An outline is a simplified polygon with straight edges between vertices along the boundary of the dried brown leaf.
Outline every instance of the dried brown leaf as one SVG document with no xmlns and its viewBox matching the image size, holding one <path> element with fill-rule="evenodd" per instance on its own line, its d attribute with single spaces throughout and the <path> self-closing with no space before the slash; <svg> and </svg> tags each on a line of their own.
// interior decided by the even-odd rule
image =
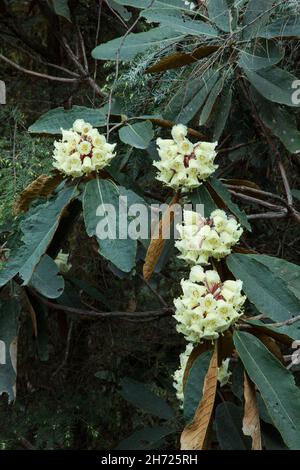
<svg viewBox="0 0 300 470">
<path fill-rule="evenodd" d="M 202 46 L 196 49 L 190 54 L 181 52 L 177 52 L 169 56 L 165 57 L 160 60 L 155 64 L 147 69 L 146 69 L 145 73 L 159 73 L 167 70 L 181 67 L 195 62 L 201 59 L 210 55 L 214 52 L 218 50 L 220 46 L 213 45 L 211 46 Z"/>
<path fill-rule="evenodd" d="M 244 435 L 252 437 L 252 450 L 262 450 L 260 423 L 259 411 L 256 396 L 255 388 L 254 384 L 250 379 L 246 373 L 244 373 L 244 395 L 245 403 L 244 410 L 243 427 L 243 431 Z"/>
<path fill-rule="evenodd" d="M 171 224 L 174 219 L 174 206 L 178 201 L 180 196 L 178 192 L 172 200 L 168 208 L 163 215 L 158 228 L 156 237 L 152 239 L 148 248 L 144 265 L 143 270 L 143 275 L 145 280 L 149 280 L 151 277 L 162 252 L 165 244 L 165 234 L 169 229 Z"/>
<path fill-rule="evenodd" d="M 14 212 L 17 214 L 27 211 L 31 203 L 35 200 L 41 197 L 46 197 L 51 194 L 58 185 L 63 179 L 62 175 L 58 174 L 54 176 L 40 175 L 37 179 L 27 186 L 21 194 L 14 207 Z"/>
<path fill-rule="evenodd" d="M 202 399 L 196 411 L 193 421 L 183 431 L 181 437 L 181 450 L 203 450 L 208 448 L 209 433 L 215 402 L 217 387 L 218 365 L 218 356 L 217 343 L 216 341 L 215 348 L 205 380 Z"/>
</svg>

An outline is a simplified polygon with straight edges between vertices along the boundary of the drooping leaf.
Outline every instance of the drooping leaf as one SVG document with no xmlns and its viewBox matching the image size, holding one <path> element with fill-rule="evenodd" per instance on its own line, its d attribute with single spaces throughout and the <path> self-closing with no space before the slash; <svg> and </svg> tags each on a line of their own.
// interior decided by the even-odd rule
<svg viewBox="0 0 300 470">
<path fill-rule="evenodd" d="M 245 39 L 249 39 L 259 35 L 260 30 L 265 26 L 272 12 L 273 0 L 249 0 L 247 8 L 244 17 L 243 26 L 244 24 L 243 36 Z"/>
<path fill-rule="evenodd" d="M 56 14 L 63 17 L 70 22 L 71 22 L 71 18 L 70 11 L 68 3 L 68 0 L 52 0 L 54 10 Z"/>
<path fill-rule="evenodd" d="M 300 308 L 300 302 L 287 287 L 286 283 L 272 272 L 269 268 L 256 260 L 252 255 L 240 254 L 234 253 L 227 258 L 227 265 L 236 278 L 243 280 L 243 289 L 250 301 L 255 305 L 259 312 L 263 313 L 269 318 L 277 322 L 283 322 L 290 319 L 299 314 Z M 300 332 L 300 325 L 296 323 L 295 324 L 278 328 L 278 331 L 283 334 L 286 334 L 297 339 Z"/>
<path fill-rule="evenodd" d="M 203 394 L 203 390 L 205 378 L 208 371 L 212 355 L 211 351 L 206 351 L 199 356 L 194 362 L 190 370 L 184 389 L 184 416 L 187 423 L 192 421 L 199 404 L 202 399 Z"/>
<path fill-rule="evenodd" d="M 155 230 L 147 251 L 145 261 L 143 268 L 143 275 L 145 280 L 149 280 L 153 273 L 161 255 L 162 255 L 166 240 L 167 240 L 174 217 L 174 208 L 177 203 L 180 195 L 176 194 L 170 203 L 167 209 L 164 213 L 160 221 L 156 230 Z"/>
<path fill-rule="evenodd" d="M 258 33 L 259 37 L 270 39 L 271 38 L 279 38 L 296 37 L 300 37 L 300 16 L 292 16 L 288 16 L 282 17 L 270 24 L 261 29 Z"/>
<path fill-rule="evenodd" d="M 181 450 L 202 450 L 206 448 L 208 443 L 210 426 L 214 407 L 217 388 L 218 362 L 217 343 L 216 343 L 214 352 L 210 362 L 209 368 L 205 379 L 202 399 L 196 411 L 193 421 L 188 425 L 184 429 L 181 436 Z"/>
<path fill-rule="evenodd" d="M 135 201 L 147 207 L 144 200 L 131 191 L 121 187 L 117 187 L 109 180 L 94 179 L 86 184 L 83 199 L 83 208 L 85 224 L 87 233 L 90 237 L 96 236 L 99 244 L 99 251 L 102 256 L 110 261 L 123 272 L 130 272 L 135 265 L 137 245 L 137 240 L 129 237 L 126 224 L 129 224 L 130 220 L 128 213 L 129 206 Z M 120 199 L 120 196 L 127 198 L 128 206 L 126 206 L 124 198 Z M 101 240 L 98 235 L 101 235 Z"/>
<path fill-rule="evenodd" d="M 148 49 L 156 47 L 164 47 L 184 37 L 184 34 L 179 32 L 172 28 L 164 27 L 156 27 L 158 28 L 153 28 L 148 31 L 139 33 L 130 33 L 124 40 L 124 37 L 117 38 L 98 46 L 92 51 L 92 55 L 95 59 L 102 60 L 116 60 L 118 58 L 123 61 L 128 61 L 134 58 L 138 54 L 146 52 Z"/>
<path fill-rule="evenodd" d="M 160 445 L 162 440 L 166 437 L 174 432 L 174 429 L 164 426 L 157 427 L 146 427 L 140 430 L 135 431 L 134 433 L 124 440 L 117 445 L 116 450 L 140 450 L 157 449 Z"/>
<path fill-rule="evenodd" d="M 243 432 L 246 436 L 250 436 L 252 439 L 252 450 L 262 450 L 261 434 L 260 423 L 260 419 L 259 410 L 256 398 L 255 386 L 246 373 L 244 375 L 244 395 L 245 403 L 244 407 L 243 428 Z"/>
<path fill-rule="evenodd" d="M 218 208 L 218 207 L 215 203 L 205 185 L 201 185 L 201 186 L 195 189 L 190 195 L 190 199 L 193 205 L 194 211 L 196 208 L 197 204 L 199 205 L 203 205 L 204 211 L 204 217 L 209 217 L 212 212 Z"/>
<path fill-rule="evenodd" d="M 28 131 L 32 133 L 47 134 L 61 134 L 61 129 L 70 129 L 76 119 L 82 119 L 96 127 L 106 126 L 106 114 L 101 108 L 99 109 L 88 108 L 83 106 L 73 106 L 70 110 L 66 110 L 62 107 L 55 108 L 47 112 L 37 119 L 38 120 L 29 127 Z"/>
<path fill-rule="evenodd" d="M 56 188 L 63 179 L 62 175 L 58 174 L 54 176 L 41 175 L 35 180 L 31 183 L 23 190 L 14 207 L 14 210 L 16 214 L 27 211 L 32 202 L 36 199 L 49 196 Z"/>
<path fill-rule="evenodd" d="M 285 282 L 287 288 L 300 300 L 300 266 L 296 264 L 287 261 L 283 259 L 274 257 L 266 255 L 252 255 L 251 258 L 267 266 L 270 271 L 280 278 Z"/>
<path fill-rule="evenodd" d="M 176 10 L 170 9 L 151 8 L 143 11 L 139 14 L 143 17 L 149 22 L 159 23 L 163 26 L 170 27 L 181 33 L 188 35 L 194 35 L 196 36 L 203 35 L 207 37 L 218 37 L 218 31 L 209 25 L 202 21 L 196 21 L 187 17 L 182 17 Z"/>
<path fill-rule="evenodd" d="M 134 124 L 128 123 L 119 130 L 119 136 L 121 141 L 133 147 L 142 149 L 146 149 L 149 145 L 154 135 L 153 127 L 151 121 L 146 121 L 142 122 L 138 122 Z"/>
<path fill-rule="evenodd" d="M 17 357 L 17 339 L 19 327 L 19 318 L 21 307 L 20 299 L 14 297 L 4 298 L 3 294 L 0 303 L 0 396 L 4 393 L 8 394 L 9 401 L 13 401 L 16 396 Z"/>
<path fill-rule="evenodd" d="M 60 296 L 64 289 L 64 278 L 60 274 L 57 266 L 51 257 L 44 255 L 39 262 L 36 267 L 33 273 L 30 281 L 30 285 L 41 294 L 47 298 L 54 299 Z"/>
<path fill-rule="evenodd" d="M 257 42 L 249 49 L 241 52 L 239 58 L 239 64 L 243 69 L 252 71 L 256 71 L 270 67 L 277 64 L 281 61 L 284 55 L 284 50 L 277 44 L 271 41 L 265 41 L 261 42 Z"/>
<path fill-rule="evenodd" d="M 26 218 L 21 221 L 20 228 L 22 233 L 20 246 L 12 251 L 8 260 L 0 272 L 0 286 L 4 285 L 18 273 L 23 280 L 24 285 L 28 284 L 36 266 L 47 249 L 57 229 L 64 210 L 78 194 L 77 186 L 66 186 L 53 198 L 45 203 L 38 206 L 29 212 Z"/>
<path fill-rule="evenodd" d="M 220 46 L 214 45 L 204 45 L 206 46 L 201 46 L 190 53 L 177 52 L 168 56 L 162 58 L 156 63 L 147 69 L 146 69 L 145 73 L 159 73 L 167 70 L 181 67 L 196 62 L 201 59 L 207 57 L 218 50 Z"/>
<path fill-rule="evenodd" d="M 297 119 L 293 114 L 282 107 L 271 103 L 263 98 L 258 93 L 252 94 L 260 117 L 267 128 L 269 128 L 274 135 L 279 138 L 286 148 L 292 153 L 300 153 L 300 132 L 297 127 Z"/>
<path fill-rule="evenodd" d="M 279 68 L 274 66 L 255 71 L 248 70 L 245 66 L 243 69 L 249 81 L 253 86 L 263 97 L 272 102 L 283 104 L 292 107 L 299 107 L 300 103 L 296 104 L 293 99 L 293 85 L 297 78 L 285 70 Z"/>
<path fill-rule="evenodd" d="M 206 124 L 210 116 L 216 101 L 223 88 L 224 83 L 224 79 L 222 76 L 216 83 L 212 89 L 203 108 L 200 116 L 199 125 L 202 126 Z"/>
<path fill-rule="evenodd" d="M 173 120 L 179 123 L 187 124 L 201 108 L 211 90 L 219 78 L 219 72 L 214 69 L 209 69 L 200 77 L 194 79 L 184 84 L 165 106 L 166 110 L 163 116 L 167 119 Z"/>
<path fill-rule="evenodd" d="M 130 20 L 132 16 L 131 12 L 114 0 L 108 0 L 109 6 L 119 14 L 124 21 L 128 21 Z"/>
<path fill-rule="evenodd" d="M 242 432 L 242 428 L 243 412 L 242 408 L 230 402 L 224 402 L 219 404 L 216 408 L 215 419 L 216 433 L 218 442 L 220 446 L 221 450 L 247 450 L 245 439 Z"/>
<path fill-rule="evenodd" d="M 207 7 L 209 15 L 210 20 L 223 31 L 230 32 L 232 28 L 232 23 L 231 25 L 232 18 L 231 13 L 226 0 L 207 0 Z"/>
<path fill-rule="evenodd" d="M 293 376 L 268 350 L 259 340 L 249 333 L 243 332 L 234 332 L 234 342 L 238 353 L 245 367 L 250 378 L 255 384 L 259 390 L 269 413 L 275 425 L 286 443 L 290 449 L 296 450 L 300 450 L 300 391 L 296 385 Z"/>
<path fill-rule="evenodd" d="M 120 393 L 123 398 L 135 406 L 141 409 L 142 411 L 166 420 L 172 419 L 174 417 L 174 413 L 172 409 L 163 398 L 159 397 L 158 395 L 151 391 L 150 387 L 147 385 L 127 377 L 122 379 L 120 383 L 121 387 Z"/>
<path fill-rule="evenodd" d="M 224 202 L 230 211 L 236 216 L 239 221 L 247 230 L 251 231 L 251 227 L 247 219 L 245 212 L 240 209 L 236 204 L 232 202 L 230 193 L 220 180 L 214 177 L 209 180 L 209 184 Z"/>
<path fill-rule="evenodd" d="M 224 92 L 223 96 L 222 96 L 217 110 L 215 120 L 214 127 L 213 140 L 218 141 L 222 135 L 224 130 L 230 113 L 233 93 L 231 88 L 228 89 L 228 90 Z"/>
</svg>

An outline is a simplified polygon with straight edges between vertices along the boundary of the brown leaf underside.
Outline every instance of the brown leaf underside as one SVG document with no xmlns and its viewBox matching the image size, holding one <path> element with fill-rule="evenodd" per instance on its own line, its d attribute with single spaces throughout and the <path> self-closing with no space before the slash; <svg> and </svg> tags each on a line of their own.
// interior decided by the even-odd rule
<svg viewBox="0 0 300 470">
<path fill-rule="evenodd" d="M 245 404 L 244 408 L 243 429 L 243 433 L 247 436 L 251 436 L 252 440 L 252 450 L 262 450 L 260 423 L 259 412 L 256 397 L 255 386 L 246 373 L 244 373 L 244 392 Z"/>
<path fill-rule="evenodd" d="M 215 348 L 205 380 L 204 384 L 203 397 L 196 411 L 195 416 L 191 424 L 188 425 L 183 431 L 181 437 L 181 450 L 203 450 L 208 448 L 209 431 L 214 408 L 217 386 L 218 364 L 218 359 L 217 342 Z"/>
<path fill-rule="evenodd" d="M 27 186 L 21 194 L 14 207 L 14 212 L 17 214 L 27 211 L 31 203 L 35 200 L 41 197 L 46 197 L 51 194 L 58 185 L 62 180 L 62 176 L 58 174 L 54 176 L 40 175 L 37 179 Z"/>
<path fill-rule="evenodd" d="M 174 205 L 178 202 L 180 195 L 177 193 L 172 200 L 168 208 L 164 214 L 159 224 L 157 238 L 152 238 L 149 246 L 147 252 L 143 269 L 143 275 L 145 280 L 149 280 L 151 277 L 164 247 L 165 241 L 164 233 L 163 232 L 168 230 L 174 218 Z"/>
</svg>

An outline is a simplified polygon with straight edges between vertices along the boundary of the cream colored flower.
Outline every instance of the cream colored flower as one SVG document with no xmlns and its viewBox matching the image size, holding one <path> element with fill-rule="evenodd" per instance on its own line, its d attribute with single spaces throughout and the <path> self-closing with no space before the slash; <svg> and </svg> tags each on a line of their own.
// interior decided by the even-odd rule
<svg viewBox="0 0 300 470">
<path fill-rule="evenodd" d="M 219 382 L 221 387 L 225 386 L 229 381 L 232 374 L 229 370 L 230 358 L 228 358 L 222 361 L 222 365 L 218 368 L 218 376 L 217 378 Z"/>
<path fill-rule="evenodd" d="M 158 170 L 157 179 L 166 185 L 171 187 L 176 190 L 181 189 L 184 191 L 189 191 L 200 186 L 218 167 L 214 162 L 216 155 L 216 150 L 217 143 L 201 142 L 194 144 L 187 138 L 187 127 L 181 124 L 174 125 L 171 132 L 173 139 L 157 139 L 158 152 L 161 160 L 152 163 Z"/>
<path fill-rule="evenodd" d="M 107 166 L 115 155 L 114 150 L 116 144 L 111 144 L 107 143 L 105 136 L 100 134 L 97 129 L 92 128 L 90 124 L 81 119 L 77 119 L 74 123 L 72 129 L 68 130 L 62 130 L 62 140 L 54 142 L 54 150 L 53 155 L 54 161 L 53 166 L 62 173 L 66 175 L 75 178 L 79 177 L 94 171 L 98 171 Z"/>
<path fill-rule="evenodd" d="M 176 225 L 180 238 L 175 245 L 180 252 L 179 258 L 183 259 L 190 264 L 200 264 L 207 265 L 210 257 L 219 260 L 230 254 L 233 246 L 238 243 L 243 231 L 239 223 L 233 218 L 229 216 L 222 210 L 217 210 L 212 213 L 210 217 L 206 219 L 195 212 L 188 211 L 184 211 L 183 224 Z"/>
<path fill-rule="evenodd" d="M 177 327 L 177 331 L 183 334 L 189 342 L 197 343 L 204 339 L 215 340 L 243 315 L 243 307 L 246 297 L 242 295 L 242 281 L 226 281 L 222 283 L 217 272 L 213 270 L 209 270 L 205 272 L 201 266 L 194 266 L 191 270 L 189 279 L 180 281 L 183 293 L 180 297 L 174 300 L 175 310 L 176 308 L 174 317 L 178 323 Z"/>
</svg>

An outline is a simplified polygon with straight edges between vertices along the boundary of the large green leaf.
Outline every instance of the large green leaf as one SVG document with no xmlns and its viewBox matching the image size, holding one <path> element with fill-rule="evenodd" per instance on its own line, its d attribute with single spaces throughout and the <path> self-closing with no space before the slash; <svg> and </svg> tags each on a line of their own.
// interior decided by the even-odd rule
<svg viewBox="0 0 300 470">
<path fill-rule="evenodd" d="M 63 17 L 69 21 L 71 22 L 70 10 L 68 4 L 68 0 L 52 0 L 54 10 L 56 14 Z"/>
<path fill-rule="evenodd" d="M 199 125 L 201 126 L 206 124 L 211 114 L 216 101 L 223 88 L 224 82 L 224 77 L 221 77 L 216 83 L 212 90 L 211 91 L 202 110 L 199 121 Z"/>
<path fill-rule="evenodd" d="M 260 116 L 263 122 L 271 131 L 282 142 L 289 152 L 298 154 L 300 151 L 300 132 L 297 127 L 297 120 L 295 115 L 278 105 L 271 103 L 264 99 L 258 93 L 253 93 L 253 97 Z"/>
<path fill-rule="evenodd" d="M 282 438 L 290 449 L 296 450 L 300 450 L 300 390 L 295 384 L 293 376 L 269 351 L 257 338 L 250 334 L 245 332 L 234 332 L 234 344 L 251 380 L 254 382 L 259 390 L 274 424 L 281 434 Z"/>
<path fill-rule="evenodd" d="M 245 39 L 249 39 L 259 35 L 260 30 L 264 27 L 268 20 L 272 12 L 273 0 L 249 0 L 247 8 L 244 16 L 244 20 L 243 25 L 244 25 L 243 36 Z"/>
<path fill-rule="evenodd" d="M 135 431 L 134 433 L 124 440 L 117 445 L 116 450 L 142 450 L 155 449 L 155 450 L 159 448 L 163 439 L 174 432 L 174 429 L 164 426 L 159 426 L 155 427 L 146 427 L 140 430 Z"/>
<path fill-rule="evenodd" d="M 4 285 L 18 273 L 23 280 L 24 285 L 28 284 L 35 268 L 46 251 L 58 227 L 60 219 L 64 210 L 78 194 L 77 188 L 73 186 L 66 186 L 54 197 L 45 203 L 38 206 L 30 211 L 20 224 L 20 229 L 22 233 L 21 240 L 22 244 L 16 249 L 11 252 L 8 261 L 0 272 L 0 287 Z"/>
<path fill-rule="evenodd" d="M 62 129 L 70 129 L 76 119 L 83 119 L 91 124 L 95 127 L 106 126 L 106 115 L 103 109 L 94 109 L 81 106 L 73 106 L 71 109 L 67 110 L 61 107 L 50 110 L 44 114 L 34 123 L 28 129 L 30 133 L 51 134 L 60 134 Z"/>
<path fill-rule="evenodd" d="M 215 191 L 224 202 L 225 204 L 232 213 L 237 217 L 239 221 L 244 227 L 250 231 L 251 231 L 251 226 L 248 221 L 246 213 L 239 208 L 236 204 L 232 202 L 230 193 L 220 180 L 216 178 L 212 177 L 209 181 L 210 184 Z"/>
<path fill-rule="evenodd" d="M 118 58 L 123 61 L 128 61 L 134 58 L 137 54 L 144 53 L 149 49 L 152 48 L 164 47 L 184 37 L 185 35 L 177 31 L 173 28 L 163 27 L 158 27 L 145 32 L 137 33 L 130 33 L 124 40 L 124 37 L 117 38 L 98 46 L 92 51 L 92 55 L 95 59 L 108 60 L 116 60 Z"/>
<path fill-rule="evenodd" d="M 148 413 L 154 416 L 157 416 L 162 419 L 168 420 L 174 418 L 174 413 L 171 407 L 167 404 L 165 400 L 156 394 L 152 392 L 149 386 L 127 377 L 120 381 L 121 389 L 120 393 L 124 399 L 131 403 L 135 406 L 141 409 L 143 412 Z"/>
<path fill-rule="evenodd" d="M 108 2 L 109 6 L 119 14 L 123 20 L 128 21 L 131 19 L 132 15 L 132 13 L 128 11 L 125 7 L 114 0 L 108 0 Z"/>
<path fill-rule="evenodd" d="M 300 104 L 293 103 L 293 85 L 297 78 L 285 70 L 279 68 L 274 66 L 275 67 L 270 67 L 256 71 L 248 70 L 245 66 L 243 69 L 249 81 L 260 94 L 270 101 L 293 107 L 300 107 Z"/>
<path fill-rule="evenodd" d="M 171 27 L 177 31 L 184 34 L 189 35 L 196 35 L 194 36 L 204 35 L 208 37 L 218 37 L 218 31 L 204 22 L 202 21 L 196 21 L 187 17 L 183 17 L 177 12 L 171 9 L 158 9 L 153 8 L 143 11 L 139 14 L 149 22 L 159 23 L 166 26 Z"/>
<path fill-rule="evenodd" d="M 229 402 L 223 402 L 218 405 L 216 409 L 215 418 L 215 422 L 217 439 L 219 443 L 221 450 L 247 450 L 246 441 L 245 437 L 242 432 L 243 420 L 243 409 L 233 403 Z"/>
<path fill-rule="evenodd" d="M 213 140 L 218 141 L 222 135 L 226 125 L 228 118 L 230 114 L 233 93 L 231 88 L 228 88 L 223 94 L 220 101 L 216 114 L 214 126 Z"/>
<path fill-rule="evenodd" d="M 273 38 L 300 37 L 300 15 L 296 16 L 287 16 L 280 18 L 274 22 L 266 26 L 259 31 L 258 34 L 259 37 L 268 38 L 268 39 Z"/>
<path fill-rule="evenodd" d="M 241 52 L 239 58 L 239 64 L 242 68 L 246 70 L 255 71 L 267 68 L 275 65 L 282 60 L 284 54 L 284 50 L 277 44 L 271 41 L 255 42 L 253 46 L 247 50 Z"/>
<path fill-rule="evenodd" d="M 191 422 L 193 419 L 197 408 L 202 398 L 203 394 L 203 390 L 205 377 L 208 371 L 209 366 L 212 355 L 211 351 L 207 351 L 202 354 L 195 360 L 189 373 L 187 381 L 184 390 L 184 416 L 187 422 Z"/>
<path fill-rule="evenodd" d="M 97 227 L 99 222 L 108 236 L 101 239 L 97 237 L 100 249 L 99 250 L 100 254 L 113 263 L 116 267 L 125 272 L 130 272 L 135 265 L 136 260 L 137 240 L 128 237 L 127 232 L 124 234 L 120 234 L 120 230 L 126 230 L 125 224 L 127 224 L 132 220 L 128 214 L 128 209 L 132 204 L 137 203 L 147 206 L 144 200 L 138 196 L 132 191 L 117 186 L 108 180 L 95 179 L 86 184 L 84 193 L 83 202 L 84 219 L 87 232 L 90 237 L 97 236 Z M 128 208 L 125 206 L 119 196 L 127 197 Z M 114 216 L 113 211 L 115 211 L 116 221 L 113 220 Z"/>
<path fill-rule="evenodd" d="M 205 217 L 209 217 L 212 212 L 218 208 L 218 207 L 213 200 L 209 192 L 205 186 L 206 185 L 201 185 L 201 186 L 195 189 L 189 196 L 194 209 L 195 209 L 197 204 L 203 205 L 204 211 L 204 215 Z"/>
<path fill-rule="evenodd" d="M 9 401 L 14 400 L 16 395 L 16 379 L 17 357 L 17 338 L 19 326 L 19 318 L 21 307 L 20 299 L 15 297 L 5 298 L 3 294 L 0 303 L 0 396 L 4 393 L 8 394 Z"/>
<path fill-rule="evenodd" d="M 198 77 L 186 83 L 182 86 L 166 105 L 164 116 L 167 119 L 174 120 L 180 123 L 187 124 L 201 108 L 205 102 L 206 99 L 219 77 L 219 72 L 216 70 L 209 70 L 200 77 Z"/>
<path fill-rule="evenodd" d="M 207 7 L 209 15 L 210 20 L 215 24 L 223 31 L 230 32 L 232 28 L 232 18 L 230 10 L 228 6 L 227 0 L 207 0 Z"/>
<path fill-rule="evenodd" d="M 146 149 L 149 145 L 154 135 L 153 127 L 151 121 L 145 121 L 139 122 L 133 124 L 128 123 L 119 130 L 119 136 L 121 141 L 133 147 L 142 149 Z"/>
<path fill-rule="evenodd" d="M 276 257 L 265 255 L 251 255 L 252 258 L 268 267 L 276 276 L 281 278 L 285 282 L 288 289 L 300 300 L 300 266 L 282 259 Z"/>
<path fill-rule="evenodd" d="M 267 267 L 251 255 L 237 254 L 232 254 L 227 259 L 227 265 L 236 278 L 243 280 L 243 289 L 249 299 L 256 307 L 258 311 L 266 315 L 266 317 L 278 322 L 283 322 L 299 315 L 300 307 L 300 302 L 292 292 L 287 288 L 287 284 L 278 276 Z M 295 324 L 278 328 L 278 332 L 287 334 L 297 340 L 300 336 L 300 324 L 296 323 Z"/>
<path fill-rule="evenodd" d="M 64 289 L 64 279 L 59 273 L 58 267 L 51 257 L 44 255 L 39 262 L 36 267 L 34 271 L 30 280 L 30 285 L 36 290 L 44 296 L 48 298 L 58 298 L 62 293 Z"/>
</svg>

